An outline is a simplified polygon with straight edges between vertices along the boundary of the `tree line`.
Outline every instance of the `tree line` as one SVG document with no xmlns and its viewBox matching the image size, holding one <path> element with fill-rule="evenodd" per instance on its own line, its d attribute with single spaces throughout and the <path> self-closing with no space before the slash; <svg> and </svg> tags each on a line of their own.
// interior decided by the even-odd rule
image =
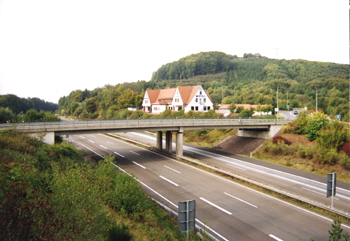
<svg viewBox="0 0 350 241">
<path fill-rule="evenodd" d="M 54 113 L 58 109 L 58 105 L 54 103 L 45 101 L 38 98 L 21 98 L 15 95 L 9 94 L 5 95 L 0 95 L 0 123 L 28 122 L 49 121 L 61 121 Z"/>
<path fill-rule="evenodd" d="M 306 107 L 310 110 L 321 110 L 325 113 L 332 116 L 341 115 L 341 120 L 349 121 L 349 74 L 347 65 L 341 64 L 299 60 L 288 60 L 270 59 L 257 54 L 246 54 L 241 58 L 220 52 L 203 52 L 197 54 L 193 54 L 162 66 L 154 73 L 151 80 L 119 84 L 114 86 L 109 85 L 91 90 L 74 90 L 67 96 L 61 97 L 58 105 L 61 114 L 92 118 L 115 118 L 117 111 L 130 107 L 141 108 L 143 95 L 146 89 L 155 89 L 172 88 L 177 86 L 202 85 L 208 92 L 216 107 L 221 104 L 249 104 L 266 105 L 277 107 L 277 102 L 280 109 L 288 109 Z"/>
</svg>

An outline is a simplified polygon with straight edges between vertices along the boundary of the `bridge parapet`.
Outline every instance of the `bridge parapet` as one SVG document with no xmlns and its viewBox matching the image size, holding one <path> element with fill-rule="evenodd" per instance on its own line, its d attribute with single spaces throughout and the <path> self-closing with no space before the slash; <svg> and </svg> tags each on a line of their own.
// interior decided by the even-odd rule
<svg viewBox="0 0 350 241">
<path fill-rule="evenodd" d="M 0 130 L 9 129 L 27 133 L 42 132 L 72 132 L 100 130 L 100 131 L 109 130 L 114 130 L 127 131 L 131 128 L 134 132 L 136 130 L 134 129 L 143 130 L 170 128 L 169 129 L 182 127 L 186 130 L 199 128 L 203 129 L 224 128 L 256 128 L 265 129 L 272 125 L 284 125 L 288 123 L 288 120 L 276 119 L 140 119 L 138 120 L 128 120 L 94 121 L 59 122 L 42 122 L 30 123 L 0 124 Z"/>
</svg>

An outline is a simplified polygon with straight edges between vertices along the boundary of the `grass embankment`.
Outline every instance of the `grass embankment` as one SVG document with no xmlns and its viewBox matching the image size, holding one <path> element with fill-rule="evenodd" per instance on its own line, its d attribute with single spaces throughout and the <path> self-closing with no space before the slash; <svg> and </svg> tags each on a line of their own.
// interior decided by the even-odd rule
<svg viewBox="0 0 350 241">
<path fill-rule="evenodd" d="M 157 240 L 185 240 L 185 236 L 177 231 L 177 221 L 147 197 L 141 188 L 139 183 L 110 164 L 112 157 L 107 158 L 96 165 L 87 160 L 72 146 L 65 143 L 53 145 L 48 145 L 17 133 L 9 132 L 0 132 L 0 227 L 0 240 Z M 194 236 L 192 240 L 199 239 Z"/>
</svg>

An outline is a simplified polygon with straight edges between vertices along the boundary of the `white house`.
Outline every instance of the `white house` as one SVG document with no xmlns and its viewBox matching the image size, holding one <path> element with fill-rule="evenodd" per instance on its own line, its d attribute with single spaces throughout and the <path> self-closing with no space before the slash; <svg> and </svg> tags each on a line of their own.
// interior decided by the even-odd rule
<svg viewBox="0 0 350 241">
<path fill-rule="evenodd" d="M 199 86 L 179 86 L 175 88 L 171 88 L 158 90 L 147 90 L 144 96 L 142 105 L 143 107 L 143 111 L 151 113 L 158 114 L 162 113 L 165 109 L 170 109 L 174 111 L 185 110 L 183 111 L 187 112 L 191 110 L 196 111 L 205 112 L 213 108 L 213 104 L 210 97 L 202 87 L 203 86 L 197 85 Z"/>
</svg>

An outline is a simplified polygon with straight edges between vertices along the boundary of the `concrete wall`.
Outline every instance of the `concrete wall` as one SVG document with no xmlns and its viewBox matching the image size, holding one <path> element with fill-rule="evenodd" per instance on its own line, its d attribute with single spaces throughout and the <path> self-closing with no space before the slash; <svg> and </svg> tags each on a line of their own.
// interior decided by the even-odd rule
<svg viewBox="0 0 350 241">
<path fill-rule="evenodd" d="M 270 130 L 262 130 L 256 129 L 258 130 L 250 129 L 239 129 L 237 135 L 237 136 L 246 137 L 262 138 L 266 139 L 270 139 L 277 135 L 281 128 L 281 126 L 273 126 L 271 125 L 269 129 Z"/>
</svg>

